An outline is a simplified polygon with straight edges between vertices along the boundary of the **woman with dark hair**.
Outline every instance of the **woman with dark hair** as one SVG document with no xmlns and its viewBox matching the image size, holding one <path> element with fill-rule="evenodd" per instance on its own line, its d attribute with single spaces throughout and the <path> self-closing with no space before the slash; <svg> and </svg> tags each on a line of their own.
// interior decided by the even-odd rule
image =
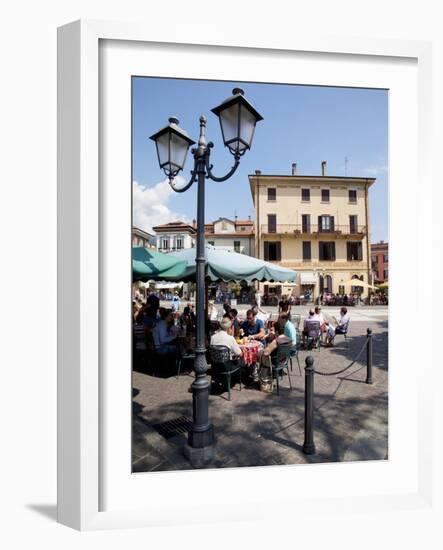
<svg viewBox="0 0 443 550">
<path fill-rule="evenodd" d="M 240 325 L 237 319 L 238 311 L 233 308 L 229 311 L 228 315 L 232 323 L 233 332 L 234 338 L 238 338 L 240 334 Z"/>
<path fill-rule="evenodd" d="M 279 319 L 274 325 L 275 337 L 266 347 L 263 352 L 263 357 L 268 357 L 275 354 L 279 346 L 282 345 L 293 344 L 293 339 L 285 335 L 285 322 L 283 319 Z"/>
</svg>

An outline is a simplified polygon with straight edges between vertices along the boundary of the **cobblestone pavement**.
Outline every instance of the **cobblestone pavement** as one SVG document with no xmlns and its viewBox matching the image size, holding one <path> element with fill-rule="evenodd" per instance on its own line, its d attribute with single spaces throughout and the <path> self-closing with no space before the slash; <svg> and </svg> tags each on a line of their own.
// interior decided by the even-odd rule
<svg viewBox="0 0 443 550">
<path fill-rule="evenodd" d="M 388 459 L 388 332 L 387 308 L 350 308 L 351 320 L 347 347 L 341 337 L 335 347 L 309 351 L 300 351 L 301 375 L 296 360 L 290 373 L 293 389 L 289 389 L 287 375 L 280 384 L 280 395 L 261 392 L 252 384 L 240 390 L 237 383 L 231 391 L 231 401 L 228 401 L 226 392 L 217 391 L 210 395 L 209 402 L 210 417 L 216 434 L 215 457 L 206 467 L 210 468 Z M 181 418 L 192 419 L 192 396 L 188 391 L 193 379 L 190 363 L 180 376 L 155 376 L 139 371 L 133 372 L 133 472 L 191 469 L 182 451 L 186 438 L 185 431 L 166 439 L 153 426 Z M 364 351 L 359 360 L 345 373 L 335 376 L 315 376 L 314 419 L 316 454 L 308 456 L 302 453 L 304 434 L 304 362 L 307 355 L 312 355 L 315 361 L 314 366 L 318 371 L 333 372 L 350 364 L 365 343 L 367 327 L 373 330 L 373 385 L 366 384 L 366 355 Z M 338 312 L 324 308 L 325 314 L 338 316 Z M 299 311 L 306 313 L 306 306 Z"/>
</svg>

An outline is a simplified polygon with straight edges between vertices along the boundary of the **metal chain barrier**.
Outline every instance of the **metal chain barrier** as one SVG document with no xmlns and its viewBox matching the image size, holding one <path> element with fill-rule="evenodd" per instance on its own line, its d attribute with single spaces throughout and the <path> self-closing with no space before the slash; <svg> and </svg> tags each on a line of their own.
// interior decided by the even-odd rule
<svg viewBox="0 0 443 550">
<path fill-rule="evenodd" d="M 355 358 L 348 366 L 341 370 L 329 373 L 325 372 L 318 371 L 314 369 L 313 373 L 323 376 L 334 376 L 340 374 L 341 374 L 346 371 L 354 365 L 358 360 L 367 346 L 369 341 L 368 337 L 363 346 L 358 354 Z"/>
<path fill-rule="evenodd" d="M 305 361 L 305 429 L 305 437 L 302 449 L 305 454 L 315 454 L 314 433 L 313 429 L 314 419 L 314 375 L 317 374 L 323 376 L 335 376 L 344 372 L 351 368 L 360 357 L 366 348 L 366 365 L 367 369 L 366 384 L 373 384 L 372 375 L 372 330 L 367 328 L 367 338 L 365 343 L 353 361 L 343 369 L 331 373 L 327 373 L 315 370 L 313 366 L 314 360 L 312 356 L 308 356 Z"/>
</svg>

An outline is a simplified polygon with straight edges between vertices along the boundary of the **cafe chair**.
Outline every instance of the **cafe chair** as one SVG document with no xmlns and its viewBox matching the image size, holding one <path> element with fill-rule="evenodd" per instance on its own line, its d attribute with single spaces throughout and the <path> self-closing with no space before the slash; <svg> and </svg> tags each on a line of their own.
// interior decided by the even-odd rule
<svg viewBox="0 0 443 550">
<path fill-rule="evenodd" d="M 213 379 L 222 379 L 227 382 L 228 394 L 228 400 L 231 401 L 231 381 L 232 375 L 239 373 L 240 392 L 242 388 L 241 379 L 241 367 L 240 363 L 234 363 L 230 357 L 230 349 L 226 346 L 218 345 L 214 345 L 209 347 L 209 356 L 211 364 L 211 387 Z"/>
<path fill-rule="evenodd" d="M 291 321 L 294 325 L 296 329 L 299 329 L 299 327 L 301 319 L 301 315 L 299 314 L 291 314 Z"/>
<path fill-rule="evenodd" d="M 320 326 L 320 322 L 315 320 L 307 320 L 305 325 L 304 332 L 306 348 L 307 349 L 317 348 L 319 351 L 320 349 L 321 331 Z"/>
<path fill-rule="evenodd" d="M 298 353 L 299 355 L 300 345 L 301 347 L 299 331 L 297 329 L 297 343 L 291 347 L 290 353 L 289 356 L 289 361 L 291 372 L 293 371 L 293 358 L 295 357 L 297 361 L 300 377 L 302 374 Z"/>
<path fill-rule="evenodd" d="M 279 395 L 279 378 L 283 379 L 283 374 L 285 370 L 288 377 L 290 389 L 292 390 L 292 385 L 291 378 L 289 373 L 290 359 L 290 353 L 293 348 L 292 344 L 283 344 L 278 346 L 276 352 L 273 354 L 271 354 L 271 360 L 272 378 L 276 380 L 277 391 L 277 395 Z"/>
<path fill-rule="evenodd" d="M 349 327 L 350 321 L 348 321 L 345 326 L 344 326 L 342 331 L 338 332 L 335 332 L 335 335 L 333 340 L 335 343 L 335 338 L 338 336 L 343 336 L 346 347 L 349 348 L 349 341 L 347 337 L 347 334 L 349 330 Z"/>
<path fill-rule="evenodd" d="M 194 360 L 195 358 L 195 353 L 184 351 L 186 352 L 179 352 L 176 362 L 177 367 L 177 371 L 176 378 L 178 379 L 182 365 L 183 363 L 187 361 Z"/>
</svg>

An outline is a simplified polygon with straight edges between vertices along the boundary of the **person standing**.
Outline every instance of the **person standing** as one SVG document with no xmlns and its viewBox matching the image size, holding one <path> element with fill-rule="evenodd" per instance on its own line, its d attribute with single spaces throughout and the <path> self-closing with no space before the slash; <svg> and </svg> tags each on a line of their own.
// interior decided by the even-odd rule
<svg viewBox="0 0 443 550">
<path fill-rule="evenodd" d="M 172 308 L 173 312 L 177 312 L 179 310 L 180 306 L 180 299 L 176 290 L 172 299 Z"/>
<path fill-rule="evenodd" d="M 255 303 L 258 309 L 262 308 L 261 307 L 261 294 L 259 289 L 257 289 L 255 295 Z"/>
<path fill-rule="evenodd" d="M 291 305 L 285 294 L 280 301 L 278 305 L 279 306 L 279 310 L 278 311 L 279 315 L 283 314 L 287 314 L 289 319 L 291 318 Z"/>
</svg>

